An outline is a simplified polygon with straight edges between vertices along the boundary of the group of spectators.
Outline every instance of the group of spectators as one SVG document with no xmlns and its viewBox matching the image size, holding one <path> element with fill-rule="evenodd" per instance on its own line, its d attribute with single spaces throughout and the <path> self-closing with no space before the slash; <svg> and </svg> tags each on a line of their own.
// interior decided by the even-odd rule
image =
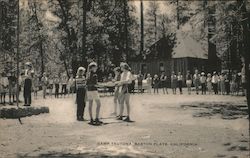
<svg viewBox="0 0 250 158">
<path fill-rule="evenodd" d="M 188 94 L 192 94 L 192 89 L 195 89 L 195 93 L 204 95 L 207 94 L 215 94 L 230 95 L 228 94 L 235 95 L 239 95 L 241 91 L 244 96 L 245 94 L 246 84 L 244 66 L 241 72 L 234 71 L 231 73 L 225 71 L 219 72 L 214 71 L 213 73 L 209 73 L 201 72 L 200 74 L 199 70 L 195 70 L 194 75 L 189 71 L 186 72 L 186 76 L 183 76 L 181 72 L 176 73 L 173 71 L 170 77 L 166 76 L 163 71 L 159 76 L 156 74 L 151 77 L 151 74 L 143 75 L 139 72 L 138 76 L 137 74 L 138 91 L 141 92 L 146 89 L 148 93 L 152 93 L 151 92 L 152 87 L 154 93 L 159 93 L 159 89 L 162 89 L 163 94 L 168 94 L 168 88 L 171 88 L 173 94 L 177 94 L 177 89 L 179 89 L 179 93 L 183 95 L 183 87 L 186 86 L 187 88 Z M 146 80 L 146 86 L 142 86 L 143 80 Z"/>
</svg>

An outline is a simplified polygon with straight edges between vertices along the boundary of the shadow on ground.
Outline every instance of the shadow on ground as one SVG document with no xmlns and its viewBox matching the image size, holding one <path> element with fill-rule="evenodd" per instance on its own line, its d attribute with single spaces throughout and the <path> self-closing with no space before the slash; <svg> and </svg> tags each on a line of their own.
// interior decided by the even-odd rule
<svg viewBox="0 0 250 158">
<path fill-rule="evenodd" d="M 50 152 L 51 153 L 46 153 L 35 156 L 36 158 L 86 158 L 84 157 L 89 158 L 153 158 L 151 157 L 158 158 L 162 158 L 164 157 L 153 155 L 135 154 L 128 154 L 110 155 L 98 152 L 93 153 L 78 153 L 76 154 L 68 153 Z M 19 155 L 16 157 L 21 158 L 33 158 L 34 156 L 30 156 L 27 154 L 23 155 Z"/>
</svg>

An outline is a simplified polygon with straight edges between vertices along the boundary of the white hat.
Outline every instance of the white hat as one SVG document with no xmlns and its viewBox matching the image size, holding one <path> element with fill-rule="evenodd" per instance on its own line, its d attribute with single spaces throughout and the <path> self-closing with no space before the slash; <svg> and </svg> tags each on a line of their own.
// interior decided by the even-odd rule
<svg viewBox="0 0 250 158">
<path fill-rule="evenodd" d="M 123 67 L 128 70 L 130 69 L 129 65 L 125 62 L 121 62 L 120 67 Z"/>
<path fill-rule="evenodd" d="M 97 66 L 97 63 L 96 62 L 92 62 L 88 65 L 89 67 L 93 66 Z"/>
<path fill-rule="evenodd" d="M 87 70 L 83 67 L 79 67 L 77 71 L 85 71 Z"/>
<path fill-rule="evenodd" d="M 204 71 L 203 73 L 202 71 L 201 75 L 205 75 Z"/>
</svg>

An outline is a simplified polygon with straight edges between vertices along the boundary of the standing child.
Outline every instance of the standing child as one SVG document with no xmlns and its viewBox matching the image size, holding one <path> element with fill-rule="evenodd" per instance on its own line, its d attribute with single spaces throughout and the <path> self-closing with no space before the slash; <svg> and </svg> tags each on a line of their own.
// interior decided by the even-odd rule
<svg viewBox="0 0 250 158">
<path fill-rule="evenodd" d="M 200 79 L 200 75 L 198 70 L 196 68 L 195 73 L 193 77 L 193 81 L 196 91 L 197 96 L 199 93 Z"/>
<path fill-rule="evenodd" d="M 1 76 L 0 83 L 2 87 L 1 94 L 1 102 L 5 105 L 6 104 L 6 100 L 5 100 L 8 87 L 8 82 L 9 84 L 8 79 L 5 74 L 6 73 L 2 73 Z"/>
<path fill-rule="evenodd" d="M 167 87 L 167 77 L 163 71 L 160 78 L 161 86 L 162 90 L 163 88 L 163 94 L 168 94 Z"/>
<path fill-rule="evenodd" d="M 143 75 L 140 70 L 137 78 L 138 84 L 138 92 L 142 93 L 143 91 L 142 85 L 143 83 Z"/>
<path fill-rule="evenodd" d="M 72 94 L 73 95 L 75 91 L 75 81 L 74 83 L 75 80 L 73 74 L 71 74 L 69 80 L 68 79 L 69 90 L 69 94 Z"/>
<path fill-rule="evenodd" d="M 225 75 L 223 71 L 219 77 L 220 79 L 220 86 L 221 94 L 224 95 L 225 95 L 225 90 L 226 92 L 225 87 Z"/>
<path fill-rule="evenodd" d="M 93 62 L 91 62 L 88 66 L 89 73 L 87 77 L 87 87 L 88 91 L 87 92 L 87 96 L 89 103 L 89 107 L 90 123 L 88 124 L 95 125 L 99 125 L 103 123 L 99 120 L 99 116 L 101 105 L 100 98 L 97 89 L 96 85 L 97 87 L 98 76 L 96 72 L 97 70 L 97 63 Z M 92 111 L 93 101 L 95 101 L 97 105 L 96 110 L 96 118 L 94 122 L 93 117 Z"/>
<path fill-rule="evenodd" d="M 53 77 L 54 76 L 50 75 L 48 81 L 49 87 L 48 85 L 49 91 L 49 96 L 52 97 L 53 85 Z"/>
<path fill-rule="evenodd" d="M 186 79 L 186 83 L 188 91 L 189 96 L 191 93 L 192 79 L 192 74 L 191 76 L 189 69 L 187 72 Z"/>
<path fill-rule="evenodd" d="M 16 96 L 17 86 L 16 82 L 17 84 L 17 79 L 14 73 L 13 71 L 9 77 L 9 105 L 13 105 L 13 104 L 16 100 L 15 101 Z"/>
<path fill-rule="evenodd" d="M 229 95 L 230 93 L 230 84 L 229 73 L 225 74 L 225 87 L 226 95 Z"/>
<path fill-rule="evenodd" d="M 55 98 L 59 98 L 59 90 L 60 80 L 57 74 L 54 79 L 55 91 Z"/>
<path fill-rule="evenodd" d="M 177 76 L 176 76 L 174 71 L 173 70 L 171 77 L 171 87 L 174 95 L 175 94 L 176 94 L 177 80 Z"/>
<path fill-rule="evenodd" d="M 37 74 L 34 75 L 33 83 L 32 86 L 33 84 L 34 95 L 35 99 L 37 99 L 37 95 L 39 88 L 39 79 Z"/>
<path fill-rule="evenodd" d="M 121 87 L 117 85 L 115 86 L 114 95 L 114 111 L 111 115 L 117 116 L 117 107 L 120 103 L 120 95 L 119 91 Z M 117 82 L 120 81 L 121 75 L 121 71 L 120 67 L 116 67 L 115 69 L 114 67 L 115 79 L 114 77 L 113 82 Z"/>
<path fill-rule="evenodd" d="M 23 92 L 24 98 L 24 106 L 30 106 L 31 104 L 31 95 L 32 89 L 31 91 L 32 87 L 32 81 L 31 74 L 31 70 L 27 70 L 27 71 L 24 82 L 24 94 Z"/>
<path fill-rule="evenodd" d="M 218 84 L 219 78 L 216 72 L 216 70 L 213 74 L 212 79 L 212 83 L 213 89 L 215 94 L 218 94 Z"/>
<path fill-rule="evenodd" d="M 182 72 L 178 72 L 177 80 L 178 86 L 180 93 L 181 95 L 182 93 L 182 89 L 183 77 L 181 73 Z"/>
<path fill-rule="evenodd" d="M 75 78 L 76 92 L 76 96 L 77 110 L 77 114 L 76 114 L 78 122 L 79 121 L 84 121 L 84 111 L 86 103 L 85 97 L 86 95 L 86 77 L 84 76 L 86 69 L 83 67 L 79 67 L 77 71 L 76 80 Z"/>
<path fill-rule="evenodd" d="M 66 74 L 63 74 L 61 80 L 62 89 L 61 90 L 61 96 L 64 95 L 64 98 L 66 96 L 67 92 L 67 85 L 68 79 Z"/>
<path fill-rule="evenodd" d="M 157 74 L 155 74 L 153 80 L 153 81 L 154 95 L 157 91 L 157 94 L 160 92 L 158 91 L 160 82 L 159 78 Z"/>
<path fill-rule="evenodd" d="M 206 77 L 204 72 L 201 73 L 200 81 L 201 85 L 202 95 L 205 95 L 206 93 Z"/>
<path fill-rule="evenodd" d="M 41 79 L 41 83 L 43 91 L 43 98 L 46 99 L 47 87 L 48 83 L 48 79 L 45 72 L 44 74 L 43 72 L 43 77 Z"/>
<path fill-rule="evenodd" d="M 152 84 L 152 78 L 150 74 L 147 74 L 147 79 L 146 77 L 147 85 L 147 91 L 150 95 L 151 94 Z"/>
<path fill-rule="evenodd" d="M 130 95 L 129 84 L 131 84 L 133 79 L 132 74 L 130 71 L 130 68 L 127 63 L 121 63 L 121 71 L 122 69 L 121 79 L 119 83 L 120 86 L 122 86 L 120 90 L 121 96 L 121 101 L 120 108 L 121 106 L 120 113 L 120 117 L 119 115 L 118 120 L 122 120 L 123 118 L 124 104 L 126 104 L 127 110 L 127 117 L 122 121 L 131 122 L 130 117 Z"/>
<path fill-rule="evenodd" d="M 211 75 L 209 72 L 207 75 L 207 81 L 206 79 L 207 85 L 207 89 L 210 95 L 211 93 L 212 95 L 212 80 Z"/>
</svg>

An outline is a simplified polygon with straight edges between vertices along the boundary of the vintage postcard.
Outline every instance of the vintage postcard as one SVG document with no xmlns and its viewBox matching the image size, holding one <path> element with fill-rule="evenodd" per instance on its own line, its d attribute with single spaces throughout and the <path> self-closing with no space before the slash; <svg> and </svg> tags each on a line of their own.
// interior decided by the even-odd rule
<svg viewBox="0 0 250 158">
<path fill-rule="evenodd" d="M 249 83 L 250 57 L 250 1 L 246 0 L 0 0 L 0 157 L 5 158 L 111 158 L 243 158 L 249 158 L 250 142 L 249 135 L 250 87 Z"/>
</svg>

